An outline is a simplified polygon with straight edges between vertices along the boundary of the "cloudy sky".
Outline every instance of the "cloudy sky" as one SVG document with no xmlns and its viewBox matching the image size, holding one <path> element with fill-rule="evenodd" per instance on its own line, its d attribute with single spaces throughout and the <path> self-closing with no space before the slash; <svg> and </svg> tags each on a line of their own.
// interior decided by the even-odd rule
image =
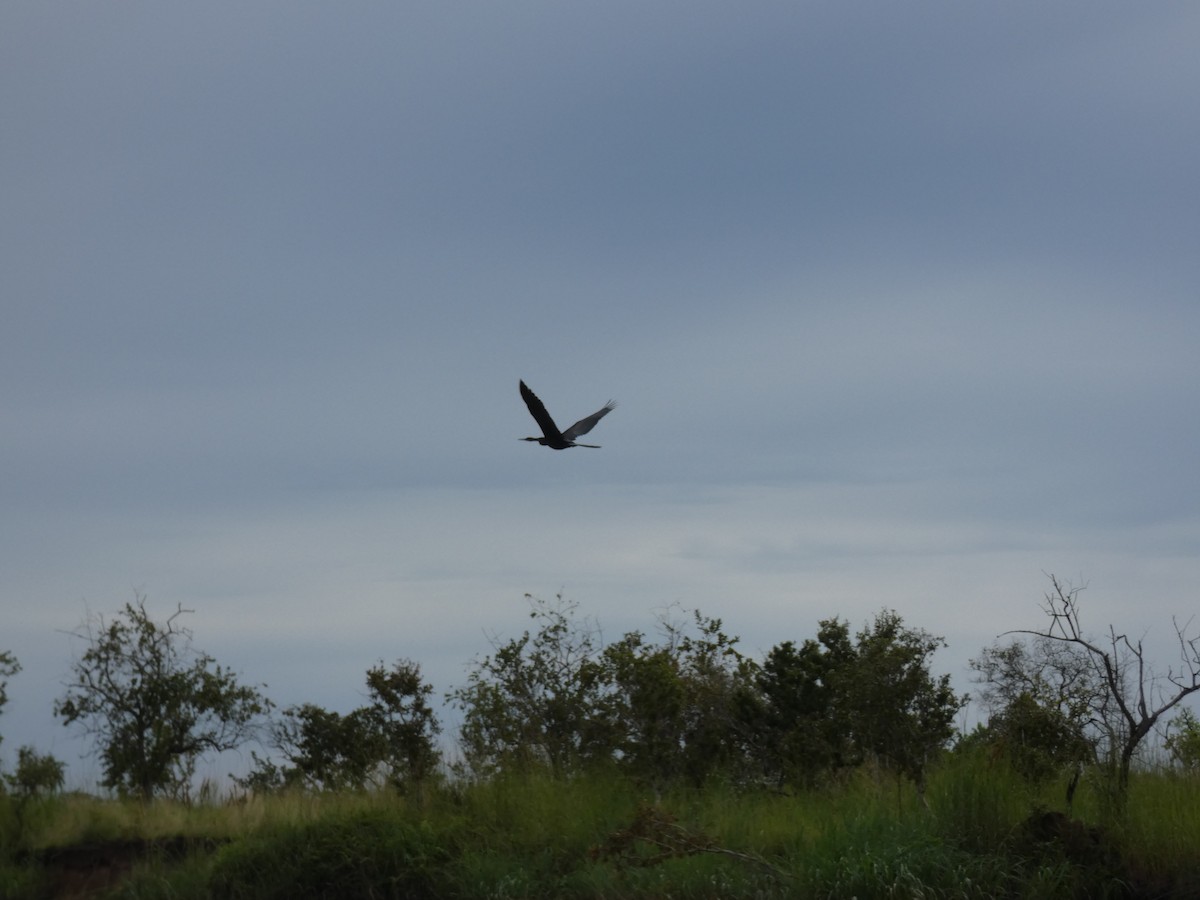
<svg viewBox="0 0 1200 900">
<path fill-rule="evenodd" d="M 26 742 L 67 760 L 74 784 L 97 778 L 98 766 L 50 713 L 80 646 L 65 633 L 143 593 L 153 614 L 188 608 L 197 644 L 284 703 L 358 706 L 366 668 L 404 656 L 417 661 L 440 694 L 463 682 L 468 660 L 528 626 L 526 595 L 564 595 L 612 635 L 644 629 L 672 603 L 720 617 L 753 656 L 835 614 L 858 626 L 884 606 L 950 641 L 936 663 L 969 690 L 966 661 L 1005 629 L 1038 626 L 1047 572 L 1084 584 L 1085 620 L 1101 632 L 1111 622 L 1170 650 L 1171 621 L 1200 609 L 1200 250 L 1200 9 L 1193 3 L 840 4 L 836 2 L 78 3 L 14 0 L 0 10 L 0 640 L 22 660 L 0 725 L 6 761 Z M 613 398 L 620 406 L 589 435 L 604 449 L 556 452 L 516 440 L 537 430 L 516 390 L 524 377 L 564 426 Z"/>
</svg>

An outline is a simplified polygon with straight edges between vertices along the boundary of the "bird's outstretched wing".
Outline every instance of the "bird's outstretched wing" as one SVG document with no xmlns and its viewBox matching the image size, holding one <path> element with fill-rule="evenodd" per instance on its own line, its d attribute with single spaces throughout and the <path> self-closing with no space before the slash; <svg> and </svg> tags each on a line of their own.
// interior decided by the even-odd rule
<svg viewBox="0 0 1200 900">
<path fill-rule="evenodd" d="M 531 414 L 541 429 L 546 438 L 555 438 L 561 436 L 558 428 L 540 400 L 521 379 L 520 384 L 520 393 Z M 590 428 L 594 421 L 607 411 L 607 409 L 593 417 L 593 421 L 586 428 Z"/>
<path fill-rule="evenodd" d="M 616 406 L 615 402 L 611 400 L 603 407 L 591 415 L 576 422 L 562 433 L 563 438 L 570 441 L 589 432 L 596 424 L 602 418 Z"/>
</svg>

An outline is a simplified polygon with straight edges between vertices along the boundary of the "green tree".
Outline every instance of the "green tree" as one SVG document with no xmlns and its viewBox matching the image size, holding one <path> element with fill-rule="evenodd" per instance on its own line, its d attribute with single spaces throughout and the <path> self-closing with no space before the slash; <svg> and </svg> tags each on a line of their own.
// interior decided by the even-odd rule
<svg viewBox="0 0 1200 900">
<path fill-rule="evenodd" d="M 1035 784 L 1046 781 L 1065 770 L 1070 772 L 1066 788 L 1066 802 L 1071 805 L 1085 765 L 1095 761 L 1097 742 L 1105 732 L 1104 722 L 1110 705 L 1106 691 L 1087 655 L 1073 645 L 1036 636 L 1030 640 L 988 647 L 968 663 L 981 687 L 979 697 L 990 714 L 988 726 L 979 732 L 977 739 L 1003 754 L 1018 773 Z"/>
<path fill-rule="evenodd" d="M 927 767 L 952 736 L 954 717 L 967 699 L 953 693 L 948 675 L 936 677 L 929 671 L 932 654 L 945 643 L 940 638 L 905 626 L 900 616 L 886 609 L 852 638 L 847 623 L 835 618 L 821 621 L 817 638 L 798 646 L 787 641 L 771 649 L 757 675 L 758 705 L 749 707 L 758 756 L 767 776 L 780 782 L 810 783 L 825 774 L 871 760 L 912 779 L 923 796 Z"/>
<path fill-rule="evenodd" d="M 558 777 L 611 755 L 612 738 L 597 713 L 603 692 L 599 628 L 594 622 L 575 617 L 576 606 L 558 595 L 552 604 L 526 594 L 531 606 L 530 617 L 538 623 L 537 629 L 505 642 L 493 639 L 493 653 L 474 664 L 466 685 L 451 692 L 447 699 L 465 713 L 458 737 L 467 770 L 480 777 L 500 771 L 545 767 Z"/>
<path fill-rule="evenodd" d="M 608 688 L 602 707 L 605 720 L 610 723 L 614 739 L 613 748 L 626 772 L 661 789 L 662 785 L 680 774 L 685 728 L 686 689 L 679 670 L 678 661 L 668 648 L 650 644 L 641 632 L 631 632 L 604 649 L 604 682 Z"/>
<path fill-rule="evenodd" d="M 1023 696 L 1032 697 L 1038 704 L 1055 709 L 1082 732 L 1099 728 L 1106 711 L 1106 690 L 1087 654 L 1073 645 L 1038 636 L 1026 641 L 1013 641 L 1006 645 L 995 644 L 984 649 L 979 656 L 969 661 L 969 666 L 976 674 L 976 682 L 980 684 L 979 698 L 992 715 L 999 714 Z"/>
<path fill-rule="evenodd" d="M 767 777 L 781 786 L 786 783 L 811 785 L 824 774 L 850 764 L 853 756 L 844 717 L 838 714 L 838 675 L 853 660 L 854 654 L 848 627 L 844 622 L 832 619 L 821 621 L 817 639 L 806 639 L 799 647 L 792 641 L 785 641 L 769 650 L 756 676 L 756 691 L 746 706 L 747 732 L 752 736 L 753 752 Z"/>
<path fill-rule="evenodd" d="M 421 784 L 433 775 L 441 758 L 434 742 L 441 729 L 437 717 L 429 702 L 433 687 L 422 680 L 418 663 L 407 660 L 397 660 L 389 670 L 380 664 L 368 670 L 366 680 L 370 703 L 364 710 L 369 727 L 380 749 L 379 761 L 389 784 L 395 788 Z"/>
<path fill-rule="evenodd" d="M 716 774 L 737 779 L 744 777 L 747 743 L 740 713 L 753 689 L 757 666 L 737 649 L 740 638 L 724 634 L 722 620 L 705 616 L 698 610 L 693 613 L 694 629 L 673 634 L 668 630 L 669 646 L 676 647 L 686 692 L 684 762 L 685 776 L 692 785 L 700 786 L 707 777 Z"/>
<path fill-rule="evenodd" d="M 750 665 L 736 650 L 737 639 L 723 634 L 720 621 L 695 613 L 693 631 L 662 620 L 663 641 L 653 642 L 635 631 L 604 647 L 596 623 L 574 616 L 575 607 L 558 597 L 555 606 L 530 599 L 539 628 L 507 642 L 493 641 L 494 653 L 476 664 L 466 685 L 448 696 L 465 713 L 459 736 L 467 770 L 478 776 L 542 766 L 559 778 L 596 765 L 617 765 L 658 788 L 680 778 L 697 785 L 715 772 L 740 764 L 739 717 L 734 713 L 739 695 L 751 685 Z"/>
<path fill-rule="evenodd" d="M 161 624 L 152 619 L 141 596 L 110 620 L 91 618 L 74 634 L 88 644 L 82 656 L 74 662 L 66 694 L 55 703 L 55 713 L 68 726 L 78 723 L 97 740 L 106 786 L 146 800 L 161 792 L 186 797 L 198 756 L 238 748 L 256 734 L 260 721 L 272 705 L 258 689 L 241 685 L 233 673 L 217 664 L 211 656 L 192 649 L 192 633 L 177 622 L 185 611 L 180 607 Z"/>
<path fill-rule="evenodd" d="M 533 614 L 542 627 L 506 643 L 494 642 L 495 653 L 476 665 L 466 686 L 449 695 L 465 712 L 460 737 L 468 771 L 484 776 L 500 770 L 543 764 L 559 777 L 596 763 L 613 763 L 658 790 L 678 780 L 697 786 L 714 776 L 738 780 L 764 772 L 775 781 L 809 779 L 819 773 L 872 758 L 913 779 L 922 791 L 928 762 L 951 737 L 954 717 L 965 701 L 950 690 L 949 676 L 933 677 L 928 660 L 942 639 L 905 627 L 896 613 L 884 612 L 852 641 L 847 624 L 832 619 L 821 623 L 819 638 L 798 648 L 790 642 L 775 648 L 761 666 L 744 657 L 719 620 L 695 612 L 689 627 L 661 620 L 662 639 L 654 642 L 638 631 L 602 648 L 595 625 L 575 619 L 560 599 L 557 608 L 535 603 Z"/>
<path fill-rule="evenodd" d="M 307 703 L 287 708 L 273 730 L 273 742 L 287 762 L 286 766 L 277 768 L 273 762 L 264 762 L 255 756 L 259 771 L 259 780 L 249 782 L 246 786 L 301 786 L 307 789 L 336 791 L 364 789 L 370 780 L 377 760 L 366 721 L 360 710 L 344 715 Z M 263 773 L 269 770 L 269 779 Z"/>
<path fill-rule="evenodd" d="M 12 791 L 20 797 L 31 797 L 43 793 L 51 793 L 61 789 L 65 779 L 65 764 L 48 754 L 44 755 L 37 753 L 33 747 L 23 745 L 18 751 L 18 760 L 15 773 L 4 776 Z"/>
<path fill-rule="evenodd" d="M 7 679 L 18 673 L 22 669 L 16 657 L 9 651 L 0 651 L 0 711 L 6 705 L 8 700 L 7 691 Z"/>
<path fill-rule="evenodd" d="M 709 618 L 697 611 L 693 613 L 694 634 L 664 618 L 661 622 L 663 642 L 651 644 L 641 632 L 631 632 L 604 650 L 602 679 L 605 686 L 603 712 L 621 767 L 659 789 L 680 778 L 696 786 L 714 774 L 737 775 L 746 758 L 742 708 L 753 688 L 754 666 L 735 649 L 739 639 L 723 634 L 721 620 Z"/>
<path fill-rule="evenodd" d="M 1165 744 L 1173 760 L 1186 771 L 1194 773 L 1200 772 L 1200 722 L 1188 708 L 1182 708 L 1172 721 L 1173 732 L 1167 737 Z"/>
<path fill-rule="evenodd" d="M 21 668 L 17 658 L 9 651 L 0 651 L 0 713 L 8 702 L 7 687 L 7 679 L 18 673 Z"/>
<path fill-rule="evenodd" d="M 919 629 L 909 629 L 894 611 L 884 610 L 856 636 L 854 657 L 837 675 L 838 690 L 853 730 L 853 742 L 862 751 L 911 779 L 923 798 L 928 765 L 952 738 L 954 718 L 969 698 L 954 693 L 948 674 L 936 678 L 929 669 L 933 652 L 946 645 L 942 638 Z"/>
<path fill-rule="evenodd" d="M 1057 708 L 1040 703 L 1030 693 L 1022 693 L 1006 706 L 1004 710 L 990 719 L 987 730 L 988 742 L 1001 751 L 1018 774 L 1034 784 L 1048 781 L 1068 766 L 1077 774 L 1080 767 L 1093 759 L 1095 749 L 1075 724 Z M 1073 798 L 1077 777 L 1074 773 L 1068 789 L 1068 804 Z"/>
<path fill-rule="evenodd" d="M 441 728 L 428 700 L 433 688 L 422 681 L 418 664 L 400 659 L 389 670 L 381 664 L 368 670 L 366 680 L 370 703 L 343 715 L 309 703 L 287 708 L 273 728 L 273 743 L 287 764 L 283 766 L 252 754 L 256 767 L 249 776 L 237 782 L 246 789 L 262 791 L 293 785 L 313 790 L 365 790 L 387 785 L 401 790 L 419 785 L 433 774 L 439 759 L 433 740 Z"/>
</svg>

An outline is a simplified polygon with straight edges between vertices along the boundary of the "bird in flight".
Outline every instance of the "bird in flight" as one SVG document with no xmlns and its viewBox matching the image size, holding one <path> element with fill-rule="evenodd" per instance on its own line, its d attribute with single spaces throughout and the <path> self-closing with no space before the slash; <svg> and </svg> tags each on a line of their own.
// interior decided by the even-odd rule
<svg viewBox="0 0 1200 900">
<path fill-rule="evenodd" d="M 611 400 L 598 411 L 576 422 L 567 429 L 560 431 L 549 414 L 541 401 L 522 380 L 520 384 L 520 393 L 530 412 L 543 432 L 542 437 L 525 437 L 520 440 L 535 441 L 542 445 L 557 450 L 578 446 L 599 449 L 598 445 L 577 443 L 575 439 L 589 432 L 597 422 L 617 405 Z"/>
</svg>

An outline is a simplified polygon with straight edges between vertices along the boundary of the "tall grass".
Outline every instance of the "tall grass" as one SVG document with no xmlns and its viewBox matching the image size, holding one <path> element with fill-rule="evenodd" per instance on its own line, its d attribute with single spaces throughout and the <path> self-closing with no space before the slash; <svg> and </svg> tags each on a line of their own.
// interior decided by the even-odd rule
<svg viewBox="0 0 1200 900">
<path fill-rule="evenodd" d="M 1182 896 L 1200 897 L 1200 778 L 1166 771 L 1154 774 L 1138 773 L 1133 777 L 1121 835 L 1123 848 L 1136 875 L 1147 883 Z"/>
<path fill-rule="evenodd" d="M 1044 790 L 1035 789 L 1009 769 L 1002 761 L 994 761 L 980 754 L 961 754 L 950 758 L 933 776 L 928 789 L 928 799 L 931 812 L 945 838 L 966 851 L 978 854 L 999 852 L 1010 838 L 1013 832 L 1034 808 L 1055 805 Z"/>
<path fill-rule="evenodd" d="M 610 898 L 895 898 L 1041 898 L 1118 896 L 1130 886 L 1165 896 L 1200 896 L 1193 872 L 1200 872 L 1200 780 L 1144 773 L 1134 781 L 1125 816 L 1118 822 L 1101 820 L 1106 805 L 1097 791 L 1081 788 L 1076 807 L 1085 824 L 1055 814 L 1063 810 L 1061 784 L 1034 790 L 1004 768 L 981 758 L 950 759 L 930 778 L 925 805 L 909 785 L 864 773 L 825 787 L 786 795 L 719 784 L 657 796 L 607 772 L 563 781 L 535 776 L 442 786 L 416 799 L 389 794 L 279 795 L 191 807 L 168 803 L 139 804 L 74 796 L 42 801 L 25 825 L 22 841 L 33 848 L 117 838 L 183 835 L 209 839 L 184 861 L 149 855 L 118 895 L 135 898 L 263 897 Z M 1115 870 L 1088 865 L 1064 847 L 1031 839 L 1027 820 L 1037 810 L 1049 811 L 1087 838 L 1112 842 Z M 36 876 L 10 856 L 0 871 L 0 894 L 16 899 L 39 896 Z M 0 838 L 11 827 L 0 797 Z"/>
</svg>

